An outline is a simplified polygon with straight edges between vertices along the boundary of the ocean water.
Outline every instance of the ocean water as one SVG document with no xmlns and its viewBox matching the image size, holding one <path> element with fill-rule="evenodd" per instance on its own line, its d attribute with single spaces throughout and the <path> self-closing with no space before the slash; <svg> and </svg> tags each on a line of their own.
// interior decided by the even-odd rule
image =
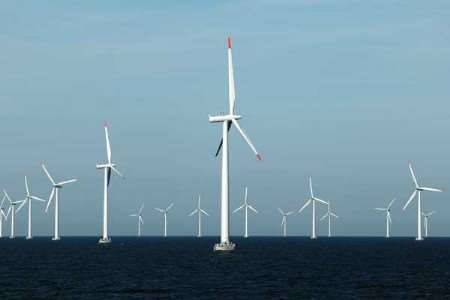
<svg viewBox="0 0 450 300">
<path fill-rule="evenodd" d="M 157 299 L 355 299 L 450 298 L 450 238 L 432 238 L 418 243 L 412 238 L 348 238 L 343 237 L 311 239 L 303 237 L 257 237 L 246 239 L 232 238 L 238 244 L 234 253 L 213 253 L 212 247 L 218 238 L 169 237 L 165 239 L 154 237 L 114 237 L 111 245 L 99 245 L 95 237 L 64 237 L 56 243 L 47 238 L 35 238 L 29 241 L 22 238 L 12 240 L 5 238 L 0 240 L 0 299 Z"/>
</svg>

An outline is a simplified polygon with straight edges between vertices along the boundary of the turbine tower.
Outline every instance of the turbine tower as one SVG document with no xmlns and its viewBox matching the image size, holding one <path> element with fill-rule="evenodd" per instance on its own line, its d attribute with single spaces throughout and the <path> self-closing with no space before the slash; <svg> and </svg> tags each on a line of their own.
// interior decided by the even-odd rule
<svg viewBox="0 0 450 300">
<path fill-rule="evenodd" d="M 417 235 L 416 240 L 420 241 L 420 240 L 424 239 L 422 238 L 421 217 L 421 192 L 425 191 L 434 192 L 442 192 L 442 190 L 434 188 L 425 187 L 419 186 L 418 182 L 413 170 L 411 163 L 409 163 L 409 167 L 411 174 L 413 180 L 415 185 L 415 188 L 412 194 L 409 199 L 406 203 L 403 208 L 404 211 L 407 207 L 415 197 L 417 193 Z"/>
<path fill-rule="evenodd" d="M 108 126 L 105 121 L 104 128 L 106 140 L 107 162 L 105 163 L 96 165 L 96 169 L 104 169 L 104 187 L 103 210 L 103 234 L 101 239 L 100 237 L 99 243 L 109 243 L 112 241 L 108 235 L 108 189 L 112 172 L 115 172 L 119 176 L 123 178 L 123 175 L 116 169 L 116 164 L 111 162 L 111 148 L 109 138 L 108 130 Z"/>
<path fill-rule="evenodd" d="M 428 237 L 428 227 L 429 217 L 433 215 L 436 212 L 434 211 L 433 211 L 429 213 L 422 213 L 422 215 L 424 218 L 424 223 L 425 237 Z"/>
<path fill-rule="evenodd" d="M 189 216 L 193 216 L 194 214 L 198 214 L 198 226 L 197 237 L 202 237 L 202 225 L 201 218 L 202 214 L 209 216 L 209 215 L 206 211 L 201 208 L 201 198 L 199 194 L 198 201 L 198 205 L 196 209 L 189 214 Z"/>
<path fill-rule="evenodd" d="M 229 108 L 228 113 L 214 116 L 209 116 L 209 122 L 213 123 L 220 122 L 222 123 L 222 137 L 217 150 L 216 155 L 217 157 L 222 148 L 221 193 L 221 226 L 220 243 L 214 245 L 214 251 L 232 251 L 235 247 L 234 243 L 230 242 L 229 231 L 229 161 L 228 154 L 229 150 L 228 139 L 228 132 L 233 124 L 255 154 L 257 159 L 261 161 L 261 157 L 252 143 L 238 123 L 238 120 L 243 118 L 235 113 L 235 91 L 232 58 L 232 48 L 231 39 L 229 36 L 227 40 L 228 48 L 228 72 L 229 94 Z"/>
<path fill-rule="evenodd" d="M 294 211 L 291 211 L 286 213 L 280 208 L 278 208 L 278 210 L 282 216 L 282 220 L 281 225 L 282 229 L 283 237 L 286 237 L 287 233 L 287 216 L 288 216 L 294 213 Z"/>
<path fill-rule="evenodd" d="M 392 222 L 390 211 L 392 205 L 396 199 L 392 199 L 386 208 L 375 208 L 375 210 L 380 211 L 382 211 L 386 213 L 386 238 L 389 238 L 390 236 L 390 225 Z"/>
<path fill-rule="evenodd" d="M 237 212 L 242 209 L 245 209 L 245 231 L 244 238 L 248 238 L 248 209 L 252 210 L 253 212 L 258 213 L 257 210 L 250 205 L 247 200 L 248 190 L 246 186 L 245 191 L 244 203 L 239 207 L 233 211 L 233 214 Z"/>
<path fill-rule="evenodd" d="M 328 218 L 328 237 L 331 237 L 331 217 L 338 218 L 338 216 L 332 212 L 330 207 L 330 203 L 329 201 L 327 208 L 327 213 L 319 220 L 322 221 L 326 218 Z"/>
<path fill-rule="evenodd" d="M 27 202 L 28 204 L 28 229 L 26 239 L 31 239 L 32 237 L 32 201 L 37 201 L 44 202 L 45 204 L 46 201 L 38 197 L 31 195 L 28 184 L 27 178 L 25 175 L 25 182 L 26 196 L 24 200 L 24 202 Z"/>
<path fill-rule="evenodd" d="M 156 211 L 161 212 L 164 216 L 164 237 L 167 237 L 167 215 L 169 211 L 173 206 L 173 203 L 172 203 L 165 209 L 155 208 Z"/>
<path fill-rule="evenodd" d="M 16 201 L 12 201 L 7 192 L 5 191 L 7 190 L 3 190 L 4 194 L 4 195 L 9 202 L 10 203 L 10 207 L 9 209 L 11 212 L 11 230 L 10 237 L 11 239 L 15 238 L 15 214 L 17 213 L 16 210 L 16 205 L 19 205 L 18 209 L 19 211 L 21 207 L 22 208 L 25 203 L 25 201 L 24 200 Z M 9 214 L 9 210 L 8 212 L 7 216 Z"/>
<path fill-rule="evenodd" d="M 138 237 L 142 236 L 141 235 L 141 223 L 143 226 L 144 222 L 142 216 L 142 211 L 144 207 L 144 205 L 143 203 L 139 209 L 136 214 L 130 214 L 131 217 L 137 217 L 138 219 Z"/>
<path fill-rule="evenodd" d="M 315 226 L 316 228 L 315 213 L 315 203 L 317 202 L 327 205 L 329 204 L 325 201 L 318 198 L 314 196 L 312 185 L 312 179 L 313 178 L 309 177 L 310 197 L 304 205 L 300 209 L 297 213 L 301 213 L 308 205 L 312 203 L 312 230 L 311 239 L 316 239 L 316 233 Z"/>
<path fill-rule="evenodd" d="M 4 220 L 7 221 L 8 216 L 11 210 L 11 207 L 6 211 L 3 205 L 6 198 L 6 196 L 4 195 L 0 205 L 0 238 L 3 238 L 3 224 Z"/>
<path fill-rule="evenodd" d="M 56 241 L 60 239 L 59 230 L 59 190 L 63 188 L 64 185 L 75 182 L 78 180 L 76 179 L 72 179 L 63 181 L 56 183 L 48 171 L 44 163 L 42 163 L 42 167 L 45 173 L 49 179 L 52 185 L 52 187 L 48 202 L 45 210 L 46 214 L 54 197 L 55 201 L 54 210 L 54 235 L 52 239 Z"/>
</svg>

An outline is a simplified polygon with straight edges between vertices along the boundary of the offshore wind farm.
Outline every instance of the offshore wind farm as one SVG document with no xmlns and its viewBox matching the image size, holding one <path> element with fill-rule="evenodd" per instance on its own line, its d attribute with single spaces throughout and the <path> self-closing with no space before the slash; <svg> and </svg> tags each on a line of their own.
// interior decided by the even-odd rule
<svg viewBox="0 0 450 300">
<path fill-rule="evenodd" d="M 450 126 L 448 77 L 450 68 L 448 31 L 450 6 L 443 2 L 427 4 L 415 0 L 404 4 L 381 1 L 373 3 L 306 1 L 260 1 L 241 3 L 97 3 L 6 3 L 0 17 L 3 32 L 0 36 L 0 92 L 1 114 L 0 186 L 3 196 L 0 205 L 0 292 L 1 298 L 88 299 L 121 298 L 253 299 L 356 298 L 447 298 L 446 275 L 450 270 L 450 215 L 448 159 L 450 140 L 445 137 Z"/>
</svg>

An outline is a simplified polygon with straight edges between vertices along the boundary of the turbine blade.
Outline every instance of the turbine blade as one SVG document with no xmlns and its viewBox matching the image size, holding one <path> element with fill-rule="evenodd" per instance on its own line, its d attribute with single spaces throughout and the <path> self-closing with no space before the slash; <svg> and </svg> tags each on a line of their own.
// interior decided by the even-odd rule
<svg viewBox="0 0 450 300">
<path fill-rule="evenodd" d="M 47 176 L 53 185 L 57 184 L 55 182 L 49 173 L 45 165 L 42 163 L 42 167 Z"/>
<path fill-rule="evenodd" d="M 171 203 L 166 209 L 165 211 L 167 212 L 173 207 L 174 203 Z"/>
<path fill-rule="evenodd" d="M 311 198 L 314 198 L 314 195 L 312 185 L 312 177 L 309 177 L 309 182 L 310 192 Z"/>
<path fill-rule="evenodd" d="M 286 221 L 286 217 L 284 216 L 283 216 L 281 224 L 282 227 Z"/>
<path fill-rule="evenodd" d="M 6 214 L 6 220 L 8 218 L 9 214 L 10 214 L 12 209 L 11 206 L 8 208 L 7 216 Z"/>
<path fill-rule="evenodd" d="M 197 213 L 198 209 L 195 209 L 195 210 L 191 212 L 188 216 L 192 216 Z"/>
<path fill-rule="evenodd" d="M 11 205 L 12 203 L 12 201 L 5 189 L 3 190 L 4 194 L 4 195 L 6 198 L 10 203 Z"/>
<path fill-rule="evenodd" d="M 72 179 L 64 181 L 58 183 L 57 185 L 61 185 L 61 186 L 66 184 L 75 182 L 78 180 L 76 179 Z"/>
<path fill-rule="evenodd" d="M 327 213 L 321 217 L 320 220 L 321 221 L 323 221 L 327 216 L 328 218 L 328 213 Z"/>
<path fill-rule="evenodd" d="M 139 215 L 135 214 L 131 214 L 128 216 L 133 217 L 137 217 Z"/>
<path fill-rule="evenodd" d="M 279 211 L 281 215 L 284 215 L 284 213 L 282 209 L 280 208 L 278 208 L 278 212 Z"/>
<path fill-rule="evenodd" d="M 381 211 L 385 211 L 388 209 L 382 208 L 375 208 L 375 210 Z"/>
<path fill-rule="evenodd" d="M 29 186 L 28 185 L 27 176 L 25 176 L 25 182 L 26 194 L 29 195 L 30 195 Z"/>
<path fill-rule="evenodd" d="M 412 165 L 413 164 L 409 163 L 409 167 L 412 178 L 416 187 L 419 187 L 416 177 L 413 170 Z"/>
<path fill-rule="evenodd" d="M 229 91 L 229 108 L 230 114 L 234 114 L 235 98 L 235 91 L 234 76 L 233 67 L 232 56 L 232 52 L 231 37 L 227 37 L 228 53 L 228 71 Z"/>
<path fill-rule="evenodd" d="M 260 154 L 259 154 L 254 146 L 248 137 L 244 132 L 237 121 L 234 119 L 232 119 L 232 121 L 235 126 L 241 135 L 247 143 L 252 150 L 256 156 L 257 160 L 261 160 L 261 158 Z"/>
<path fill-rule="evenodd" d="M 389 223 L 392 223 L 392 221 L 389 211 L 387 215 L 387 216 Z"/>
<path fill-rule="evenodd" d="M 416 195 L 417 191 L 418 190 L 414 190 L 414 191 L 407 202 L 406 203 L 403 208 L 404 211 Z"/>
<path fill-rule="evenodd" d="M 291 212 L 286 213 L 286 216 L 288 216 L 294 213 L 294 211 L 289 211 Z"/>
<path fill-rule="evenodd" d="M 250 205 L 248 205 L 249 209 L 250 209 L 256 213 L 258 213 L 258 211 Z"/>
<path fill-rule="evenodd" d="M 387 208 L 388 209 L 390 209 L 393 203 L 395 202 L 396 198 L 393 198 L 389 204 Z"/>
<path fill-rule="evenodd" d="M 117 168 L 116 168 L 112 166 L 111 165 L 111 169 L 119 176 L 123 178 L 124 178 L 123 174 L 118 171 Z"/>
<path fill-rule="evenodd" d="M 163 213 L 164 213 L 166 212 L 162 209 L 158 208 L 153 208 L 157 211 Z"/>
<path fill-rule="evenodd" d="M 328 202 L 325 201 L 321 199 L 314 197 L 314 200 L 326 205 L 328 205 Z"/>
<path fill-rule="evenodd" d="M 144 207 L 144 204 L 142 204 L 139 210 L 139 213 L 137 214 L 141 215 L 142 212 Z"/>
<path fill-rule="evenodd" d="M 40 198 L 35 196 L 30 196 L 31 199 L 36 200 L 42 202 L 46 202 L 46 200 Z"/>
<path fill-rule="evenodd" d="M 422 187 L 420 188 L 425 191 L 436 192 L 442 192 L 442 190 L 434 188 Z"/>
<path fill-rule="evenodd" d="M 108 128 L 108 124 L 105 122 L 104 126 L 106 141 L 107 155 L 108 163 L 111 164 L 111 150 L 109 138 Z"/>
<path fill-rule="evenodd" d="M 144 224 L 144 221 L 142 217 L 140 215 L 139 217 L 139 222 L 140 220 L 141 224 Z"/>
<path fill-rule="evenodd" d="M 204 214 L 208 216 L 210 216 L 205 210 L 201 209 L 199 210 Z"/>
<path fill-rule="evenodd" d="M 330 213 L 330 215 L 336 218 L 339 218 L 336 214 L 332 213 Z"/>
<path fill-rule="evenodd" d="M 429 213 L 429 217 L 430 216 L 436 213 L 436 211 L 433 211 Z"/>
<path fill-rule="evenodd" d="M 45 210 L 46 214 L 48 210 L 53 198 L 55 192 L 55 188 L 52 188 L 47 205 Z"/>
<path fill-rule="evenodd" d="M 300 213 L 311 203 L 311 199 L 310 199 L 300 208 L 301 209 L 297 212 Z"/>
<path fill-rule="evenodd" d="M 20 203 L 19 207 L 18 208 L 15 212 L 17 214 L 26 203 L 26 201 L 24 200 L 20 200 L 22 201 L 18 201 L 14 202 L 17 204 Z"/>
<path fill-rule="evenodd" d="M 240 210 L 244 208 L 245 206 L 245 204 L 242 205 L 233 211 L 232 213 L 235 213 Z"/>
</svg>

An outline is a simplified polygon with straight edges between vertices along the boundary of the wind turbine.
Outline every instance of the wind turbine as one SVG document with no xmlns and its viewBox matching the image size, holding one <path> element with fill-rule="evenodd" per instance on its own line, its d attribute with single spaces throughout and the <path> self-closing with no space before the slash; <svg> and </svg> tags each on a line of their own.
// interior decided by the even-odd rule
<svg viewBox="0 0 450 300">
<path fill-rule="evenodd" d="M 301 213 L 308 205 L 312 203 L 312 230 L 311 239 L 316 239 L 315 223 L 315 203 L 317 202 L 327 205 L 329 204 L 325 201 L 318 198 L 314 196 L 312 185 L 312 179 L 313 178 L 309 177 L 310 197 L 304 205 L 300 209 L 297 213 Z"/>
<path fill-rule="evenodd" d="M 16 201 L 12 201 L 7 192 L 5 191 L 7 190 L 3 190 L 4 194 L 4 195 L 9 202 L 10 203 L 10 207 L 7 215 L 8 215 L 10 210 L 11 212 L 11 230 L 10 237 L 11 239 L 15 238 L 15 215 L 17 212 L 17 211 L 21 209 L 25 203 L 25 201 L 24 200 Z M 16 205 L 20 205 L 19 206 L 16 212 Z"/>
<path fill-rule="evenodd" d="M 28 229 L 26 239 L 31 239 L 32 237 L 32 218 L 31 214 L 32 210 L 32 200 L 34 200 L 42 202 L 46 202 L 46 201 L 38 197 L 31 195 L 29 188 L 28 183 L 27 177 L 25 175 L 25 182 L 26 196 L 24 200 L 23 201 L 28 203 Z"/>
<path fill-rule="evenodd" d="M 11 210 L 11 207 L 6 211 L 4 207 L 3 206 L 4 202 L 6 198 L 6 196 L 4 195 L 0 205 L 0 238 L 3 238 L 3 220 L 7 221 L 8 216 Z"/>
<path fill-rule="evenodd" d="M 425 233 L 425 237 L 428 237 L 428 223 L 429 217 L 433 215 L 436 212 L 434 211 L 433 211 L 429 213 L 422 213 L 422 215 L 424 218 L 424 225 Z"/>
<path fill-rule="evenodd" d="M 392 221 L 390 211 L 392 205 L 396 199 L 394 199 L 396 198 L 392 199 L 386 208 L 375 208 L 375 210 L 380 211 L 382 211 L 386 213 L 386 238 L 389 238 L 390 236 L 390 223 L 392 223 Z"/>
<path fill-rule="evenodd" d="M 294 211 L 291 211 L 286 213 L 280 208 L 278 208 L 278 210 L 282 216 L 282 220 L 281 225 L 283 229 L 283 236 L 286 237 L 287 233 L 287 216 L 288 216 L 294 213 Z"/>
<path fill-rule="evenodd" d="M 252 143 L 238 123 L 238 120 L 243 118 L 235 113 L 235 90 L 232 57 L 232 48 L 231 39 L 229 36 L 227 40 L 228 48 L 228 74 L 229 96 L 229 109 L 228 113 L 214 116 L 209 115 L 209 122 L 211 123 L 222 122 L 222 137 L 217 150 L 216 155 L 217 157 L 222 149 L 221 192 L 221 232 L 220 243 L 214 245 L 214 251 L 232 251 L 235 247 L 234 243 L 230 242 L 229 231 L 229 161 L 228 154 L 229 150 L 228 139 L 228 132 L 233 124 L 255 154 L 257 159 L 261 161 L 261 157 Z"/>
<path fill-rule="evenodd" d="M 144 204 L 142 204 L 140 208 L 136 214 L 130 214 L 131 217 L 137 217 L 138 219 L 138 237 L 142 236 L 141 235 L 141 224 L 145 224 L 144 223 L 142 216 L 142 211 L 144 207 Z"/>
<path fill-rule="evenodd" d="M 161 212 L 164 216 L 164 237 L 167 237 L 167 215 L 169 211 L 173 206 L 173 203 L 172 203 L 165 209 L 155 208 L 156 211 Z"/>
<path fill-rule="evenodd" d="M 103 211 L 103 234 L 101 239 L 100 237 L 99 243 L 109 243 L 112 241 L 108 235 L 108 189 L 110 181 L 112 171 L 116 173 L 119 176 L 123 178 L 123 175 L 116 169 L 116 164 L 111 162 L 111 148 L 109 138 L 108 130 L 108 126 L 105 121 L 104 128 L 106 140 L 107 162 L 105 163 L 96 165 L 96 169 L 104 169 L 104 188 Z"/>
<path fill-rule="evenodd" d="M 202 229 L 201 218 L 202 214 L 209 216 L 209 215 L 206 211 L 201 208 L 201 198 L 199 194 L 198 201 L 198 205 L 196 209 L 189 214 L 189 216 L 193 216 L 194 214 L 198 214 L 198 228 L 197 237 L 202 237 Z"/>
<path fill-rule="evenodd" d="M 403 208 L 404 211 L 407 207 L 415 197 L 417 193 L 417 235 L 416 240 L 422 240 L 421 215 L 422 211 L 421 210 L 421 192 L 423 191 L 436 192 L 442 192 L 442 190 L 434 188 L 425 187 L 419 186 L 418 182 L 413 170 L 411 163 L 409 163 L 409 167 L 411 174 L 413 180 L 415 185 L 415 189 L 409 199 L 406 203 Z"/>
<path fill-rule="evenodd" d="M 239 207 L 233 211 L 233 214 L 237 212 L 242 209 L 245 209 L 245 231 L 244 238 L 248 238 L 248 209 L 252 210 L 253 212 L 258 213 L 256 209 L 251 206 L 247 201 L 248 190 L 246 186 L 245 191 L 244 203 Z"/>
<path fill-rule="evenodd" d="M 331 217 L 338 218 L 338 216 L 332 212 L 330 207 L 330 203 L 329 201 L 327 208 L 327 213 L 319 220 L 321 221 L 325 219 L 326 218 L 328 218 L 328 237 L 331 237 Z"/>
<path fill-rule="evenodd" d="M 72 179 L 63 181 L 56 183 L 48 171 L 44 163 L 42 163 L 42 167 L 45 173 L 49 179 L 52 185 L 52 187 L 48 202 L 45 211 L 47 213 L 50 205 L 54 197 L 55 201 L 54 212 L 54 236 L 51 240 L 58 240 L 60 239 L 59 230 L 59 190 L 63 188 L 64 185 L 75 182 L 78 180 L 76 179 Z"/>
</svg>

